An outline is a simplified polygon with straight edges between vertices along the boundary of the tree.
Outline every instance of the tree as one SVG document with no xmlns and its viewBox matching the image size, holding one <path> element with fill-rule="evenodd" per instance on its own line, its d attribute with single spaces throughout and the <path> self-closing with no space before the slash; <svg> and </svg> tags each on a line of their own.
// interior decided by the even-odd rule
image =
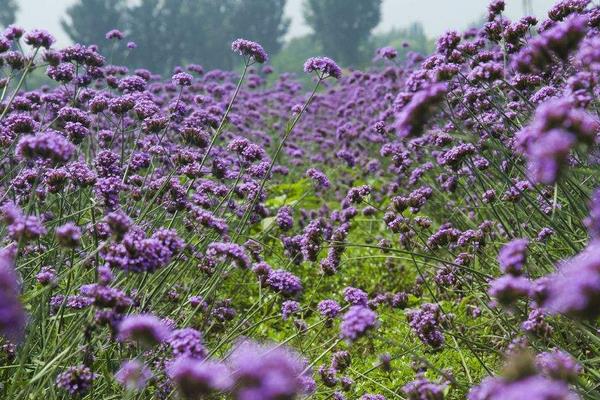
<svg viewBox="0 0 600 400">
<path fill-rule="evenodd" d="M 312 29 L 316 39 L 321 43 L 325 54 L 344 64 L 353 64 L 360 61 L 360 48 L 369 37 L 372 29 L 379 23 L 381 15 L 380 7 L 383 0 L 362 0 L 358 1 L 338 0 L 304 0 L 304 17 L 307 23 Z"/>
<path fill-rule="evenodd" d="M 84 44 L 96 44 L 102 47 L 107 45 L 105 34 L 112 29 L 124 29 L 124 13 L 127 4 L 127 0 L 81 0 L 67 9 L 67 18 L 61 19 L 61 24 L 64 30 L 73 41 Z"/>
<path fill-rule="evenodd" d="M 149 68 L 158 73 L 167 73 L 176 65 L 188 63 L 199 63 L 210 68 L 218 67 L 223 68 L 229 68 L 231 64 L 230 38 L 228 12 L 232 8 L 233 0 L 143 0 L 136 6 L 129 9 L 127 13 L 127 31 L 130 38 L 137 43 L 138 47 L 131 55 L 131 62 L 136 66 Z"/>
<path fill-rule="evenodd" d="M 14 0 L 0 0 L 0 23 L 4 28 L 11 24 L 15 22 L 16 14 L 18 10 L 18 6 Z"/>
<path fill-rule="evenodd" d="M 148 68 L 157 73 L 169 73 L 174 66 L 189 63 L 199 63 L 208 68 L 219 68 L 230 69 L 235 66 L 236 56 L 231 52 L 230 45 L 235 38 L 241 37 L 260 42 L 269 53 L 274 53 L 280 50 L 289 22 L 283 15 L 285 0 L 140 0 L 133 4 L 126 0 L 80 0 L 77 4 L 71 7 L 68 12 L 70 19 L 68 23 L 63 21 L 63 27 L 73 40 L 85 43 L 105 43 L 104 34 L 110 29 L 121 28 L 130 40 L 137 44 L 137 48 L 129 53 L 125 62 L 130 66 Z M 102 16 L 101 21 L 96 21 L 98 15 Z"/>
<path fill-rule="evenodd" d="M 269 54 L 274 54 L 280 51 L 283 45 L 283 38 L 287 32 L 290 24 L 290 19 L 283 16 L 286 0 L 237 0 L 233 7 L 233 11 L 230 17 L 230 22 L 233 34 L 237 37 L 243 37 L 260 43 Z"/>
</svg>

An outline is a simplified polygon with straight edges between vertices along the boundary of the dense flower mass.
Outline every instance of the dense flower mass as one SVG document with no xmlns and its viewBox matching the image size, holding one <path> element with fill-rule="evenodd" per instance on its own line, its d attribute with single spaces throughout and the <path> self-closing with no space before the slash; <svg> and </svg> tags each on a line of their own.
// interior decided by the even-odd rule
<svg viewBox="0 0 600 400">
<path fill-rule="evenodd" d="M 304 77 L 274 71 L 303 65 L 265 65 L 275 44 L 238 39 L 219 51 L 234 71 L 211 70 L 195 63 L 160 71 L 114 64 L 129 61 L 137 40 L 142 51 L 149 43 L 128 29 L 94 33 L 103 43 L 74 44 L 57 49 L 51 34 L 9 25 L 0 36 L 0 316 L 0 398 L 112 398 L 273 400 L 316 399 L 505 400 L 509 399 L 570 400 L 598 397 L 600 286 L 600 7 L 590 0 L 559 0 L 546 15 L 509 20 L 505 0 L 489 2 L 482 25 L 463 32 L 451 30 L 432 42 L 399 35 L 377 51 L 371 66 L 360 69 L 319 56 L 306 59 Z M 368 54 L 383 35 L 362 42 L 359 54 Z M 173 44 L 162 41 L 153 54 L 158 61 Z M 342 42 L 338 52 L 322 45 L 342 61 Z M 182 34 L 174 26 L 172 41 Z M 225 13 L 228 3 L 213 10 Z"/>
</svg>

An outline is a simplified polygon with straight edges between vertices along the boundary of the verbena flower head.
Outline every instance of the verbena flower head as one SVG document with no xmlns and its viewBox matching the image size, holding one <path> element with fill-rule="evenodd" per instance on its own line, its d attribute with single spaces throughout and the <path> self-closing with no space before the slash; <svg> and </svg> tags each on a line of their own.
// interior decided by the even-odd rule
<svg viewBox="0 0 600 400">
<path fill-rule="evenodd" d="M 252 41 L 240 38 L 233 41 L 231 47 L 233 51 L 239 54 L 250 58 L 259 63 L 264 63 L 269 59 L 267 54 L 260 44 Z"/>
<path fill-rule="evenodd" d="M 441 325 L 444 319 L 438 304 L 427 303 L 422 305 L 419 309 L 410 310 L 406 311 L 406 316 L 409 324 L 420 340 L 425 344 L 430 346 L 435 349 L 439 348 L 444 345 L 445 340 Z"/>
<path fill-rule="evenodd" d="M 354 341 L 366 334 L 368 330 L 375 328 L 377 324 L 377 314 L 365 306 L 360 305 L 356 305 L 351 307 L 343 316 L 340 326 L 340 337 L 350 342 Z"/>
<path fill-rule="evenodd" d="M 179 357 L 184 356 L 190 358 L 202 359 L 206 357 L 207 352 L 202 342 L 202 336 L 200 332 L 192 328 L 184 328 L 173 331 L 167 341 L 167 343 L 171 346 L 174 357 Z"/>
<path fill-rule="evenodd" d="M 468 400 L 519 400 L 523 399 L 523 394 L 532 399 L 575 400 L 580 398 L 568 389 L 568 385 L 562 382 L 549 379 L 535 375 L 511 382 L 496 378 L 487 378 L 478 386 L 472 388 L 467 396 Z"/>
<path fill-rule="evenodd" d="M 528 243 L 528 239 L 516 239 L 504 245 L 500 250 L 498 256 L 498 261 L 503 272 L 512 274 L 513 275 L 521 275 L 526 259 Z"/>
<path fill-rule="evenodd" d="M 105 34 L 105 38 L 108 40 L 114 39 L 117 40 L 122 40 L 124 37 L 124 35 L 120 30 L 116 29 L 112 29 Z"/>
<path fill-rule="evenodd" d="M 340 79 L 342 75 L 341 68 L 331 59 L 327 57 L 312 57 L 307 60 L 304 65 L 304 71 L 307 73 L 311 73 L 316 72 L 320 79 L 325 79 L 329 77 L 332 77 L 336 79 Z"/>
<path fill-rule="evenodd" d="M 341 307 L 335 300 L 327 299 L 319 302 L 317 307 L 321 315 L 326 318 L 331 319 L 335 318 L 341 311 Z"/>
<path fill-rule="evenodd" d="M 16 254 L 16 248 L 5 248 L 0 251 L 0 336 L 14 342 L 18 342 L 23 338 L 26 322 L 26 315 L 19 299 L 20 293 L 20 289 L 14 267 L 14 261 Z"/>
<path fill-rule="evenodd" d="M 444 84 L 433 84 L 426 89 L 416 93 L 408 104 L 397 117 L 394 126 L 399 137 L 409 137 L 418 135 L 422 133 L 425 126 L 438 104 L 443 100 L 448 87 Z"/>
<path fill-rule="evenodd" d="M 75 223 L 69 222 L 61 226 L 56 229 L 56 235 L 59 243 L 64 246 L 70 248 L 75 248 L 79 245 L 82 235 L 81 230 Z"/>
<path fill-rule="evenodd" d="M 287 297 L 293 297 L 299 295 L 303 289 L 302 284 L 299 278 L 293 274 L 287 271 L 280 269 L 271 271 L 268 276 L 266 282 L 273 290 Z"/>
<path fill-rule="evenodd" d="M 301 395 L 305 392 L 305 382 L 303 378 L 303 372 L 306 367 L 305 361 L 297 354 L 283 347 L 259 344 L 251 341 L 242 341 L 234 346 L 233 350 L 228 359 L 229 366 L 235 383 L 233 391 L 235 399 L 244 400 L 262 399 L 267 400 L 291 399 Z M 304 376 L 310 376 L 308 372 Z"/>
<path fill-rule="evenodd" d="M 526 278 L 510 275 L 506 275 L 492 281 L 488 292 L 490 296 L 494 298 L 502 305 L 509 306 L 514 305 L 517 300 L 525 298 L 529 295 L 531 288 L 531 282 Z"/>
<path fill-rule="evenodd" d="M 75 151 L 75 147 L 64 137 L 53 131 L 49 131 L 35 135 L 23 136 L 18 143 L 15 152 L 20 157 L 34 160 L 37 159 L 47 160 L 56 163 L 63 163 L 69 160 Z"/>
<path fill-rule="evenodd" d="M 56 386 L 73 396 L 82 396 L 86 394 L 91 387 L 93 380 L 97 378 L 97 375 L 93 373 L 87 366 L 81 365 L 79 366 L 73 366 L 68 368 L 57 376 L 56 381 Z"/>
<path fill-rule="evenodd" d="M 563 351 L 554 348 L 553 350 L 538 354 L 536 358 L 536 365 L 542 374 L 552 379 L 561 380 L 567 382 L 575 382 L 577 378 L 583 370 L 580 364 L 569 354 Z"/>
<path fill-rule="evenodd" d="M 397 50 L 396 49 L 392 47 L 387 46 L 382 48 L 378 49 L 376 53 L 378 58 L 391 60 L 396 58 L 398 54 Z"/>
<path fill-rule="evenodd" d="M 178 86 L 190 86 L 192 83 L 193 79 L 192 75 L 189 74 L 185 72 L 180 72 L 172 76 L 172 83 Z"/>
<path fill-rule="evenodd" d="M 55 38 L 48 32 L 44 30 L 35 29 L 25 34 L 25 42 L 35 48 L 43 47 L 47 49 L 51 47 L 51 45 L 55 42 Z"/>
<path fill-rule="evenodd" d="M 130 360 L 124 362 L 116 373 L 115 378 L 117 382 L 128 390 L 135 391 L 139 391 L 144 389 L 149 381 L 153 376 L 152 371 L 139 360 Z"/>
<path fill-rule="evenodd" d="M 547 295 L 542 306 L 551 313 L 569 315 L 567 316 L 589 319 L 596 318 L 600 313 L 600 243 L 594 241 L 578 255 L 560 265 L 557 272 L 551 275 L 546 284 Z"/>
<path fill-rule="evenodd" d="M 121 342 L 137 342 L 145 346 L 151 346 L 162 343 L 169 337 L 170 330 L 162 321 L 153 315 L 145 314 L 127 316 L 119 325 L 119 332 L 118 337 Z"/>
<path fill-rule="evenodd" d="M 407 395 L 409 400 L 443 400 L 445 392 L 446 385 L 436 384 L 430 381 L 423 375 L 418 375 L 416 379 L 402 387 L 402 391 Z"/>
<path fill-rule="evenodd" d="M 178 358 L 171 364 L 167 367 L 167 374 L 174 384 L 180 394 L 187 400 L 200 400 L 212 393 L 227 391 L 232 385 L 231 371 L 223 364 L 218 362 L 207 360 L 200 360 L 183 356 Z"/>
</svg>

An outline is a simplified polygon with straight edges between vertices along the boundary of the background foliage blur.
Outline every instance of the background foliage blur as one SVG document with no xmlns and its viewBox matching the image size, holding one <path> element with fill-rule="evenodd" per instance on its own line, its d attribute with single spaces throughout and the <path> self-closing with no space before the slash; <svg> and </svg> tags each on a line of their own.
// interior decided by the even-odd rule
<svg viewBox="0 0 600 400">
<path fill-rule="evenodd" d="M 241 37 L 261 43 L 271 57 L 271 64 L 279 71 L 299 72 L 308 56 L 328 55 L 347 67 L 366 67 L 372 59 L 376 48 L 389 44 L 398 49 L 401 61 L 409 50 L 427 54 L 433 47 L 433 42 L 426 37 L 422 24 L 415 23 L 404 29 L 394 29 L 384 33 L 373 34 L 373 30 L 381 20 L 381 0 L 303 0 L 303 15 L 311 33 L 283 41 L 291 22 L 284 14 L 286 0 L 138 0 L 134 2 L 126 0 L 77 0 L 68 10 L 61 20 L 62 27 L 73 42 L 98 45 L 103 53 L 109 55 L 112 63 L 126 65 L 133 68 L 144 67 L 161 74 L 169 74 L 175 66 L 193 63 L 201 64 L 206 69 L 231 69 L 237 67 L 235 55 L 228 48 L 233 39 Z M 14 0 L 0 0 L 0 24 L 6 26 L 14 22 L 19 2 Z M 125 40 L 118 42 L 106 40 L 105 33 L 113 29 L 119 29 L 125 33 Z M 137 48 L 128 50 L 126 46 L 129 41 L 135 42 Z"/>
</svg>

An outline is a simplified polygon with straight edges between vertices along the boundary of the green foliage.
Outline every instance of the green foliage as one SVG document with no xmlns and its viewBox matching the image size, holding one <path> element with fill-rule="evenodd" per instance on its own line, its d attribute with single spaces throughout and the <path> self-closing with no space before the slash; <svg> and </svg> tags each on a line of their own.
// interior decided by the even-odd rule
<svg viewBox="0 0 600 400">
<path fill-rule="evenodd" d="M 0 25 L 5 27 L 15 22 L 15 18 L 19 7 L 15 0 L 0 0 Z"/>
</svg>

